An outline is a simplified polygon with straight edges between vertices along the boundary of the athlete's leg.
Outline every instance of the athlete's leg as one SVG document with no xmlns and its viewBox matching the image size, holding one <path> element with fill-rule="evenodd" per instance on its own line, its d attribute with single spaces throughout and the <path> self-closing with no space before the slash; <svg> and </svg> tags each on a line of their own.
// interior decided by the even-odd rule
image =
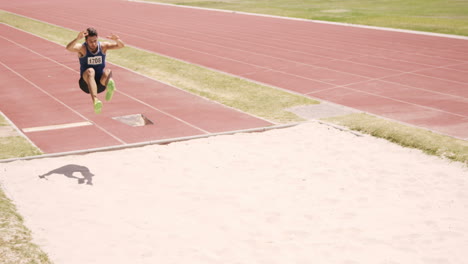
<svg viewBox="0 0 468 264">
<path fill-rule="evenodd" d="M 109 69 L 105 69 L 102 76 L 100 81 L 101 83 L 101 84 L 105 86 L 107 91 L 106 94 L 106 101 L 110 101 L 112 99 L 114 92 L 116 89 L 115 83 L 113 79 L 112 78 L 112 71 Z"/>
<path fill-rule="evenodd" d="M 97 97 L 97 85 L 95 79 L 95 72 L 93 68 L 87 68 L 89 69 L 85 70 L 82 77 L 87 84 L 88 85 L 89 93 L 91 96 L 93 102 L 95 113 L 100 113 L 102 109 L 102 104 L 98 98 Z"/>
<path fill-rule="evenodd" d="M 84 80 L 87 84 L 88 85 L 89 93 L 91 96 L 93 103 L 97 100 L 97 85 L 95 79 L 95 72 L 93 68 L 88 68 L 88 69 L 84 71 L 83 76 L 82 76 Z"/>
</svg>

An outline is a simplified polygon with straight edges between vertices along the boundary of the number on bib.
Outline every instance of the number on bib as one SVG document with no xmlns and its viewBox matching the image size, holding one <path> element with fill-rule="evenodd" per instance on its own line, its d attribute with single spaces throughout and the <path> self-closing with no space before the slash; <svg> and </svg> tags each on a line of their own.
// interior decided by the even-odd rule
<svg viewBox="0 0 468 264">
<path fill-rule="evenodd" d="M 89 57 L 88 60 L 88 65 L 98 65 L 102 64 L 102 56 L 96 56 L 94 57 Z"/>
</svg>

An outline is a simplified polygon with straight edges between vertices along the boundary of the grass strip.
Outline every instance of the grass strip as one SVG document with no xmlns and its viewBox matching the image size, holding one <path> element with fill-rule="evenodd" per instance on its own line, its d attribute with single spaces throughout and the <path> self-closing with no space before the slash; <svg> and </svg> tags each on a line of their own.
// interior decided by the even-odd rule
<svg viewBox="0 0 468 264">
<path fill-rule="evenodd" d="M 21 157 L 33 156 L 42 154 L 42 152 L 30 143 L 28 140 L 21 136 L 6 136 L 4 137 L 0 137 L 0 159 L 5 159 Z M 0 129 L 7 127 L 11 127 L 11 124 L 4 117 L 0 111 Z"/>
<path fill-rule="evenodd" d="M 322 119 L 325 121 L 347 127 L 351 129 L 396 143 L 402 146 L 422 150 L 424 153 L 437 156 L 468 165 L 468 142 L 466 141 L 442 135 L 423 129 L 405 125 L 392 121 L 380 118 L 368 114 L 360 113 L 343 116 Z"/>
<path fill-rule="evenodd" d="M 22 157 L 26 157 L 40 155 L 43 153 L 39 150 L 23 137 L 21 136 L 11 136 L 9 137 L 0 137 L 0 159 L 5 159 Z"/>
<path fill-rule="evenodd" d="M 4 115 L 0 114 L 0 126 L 9 126 L 8 122 L 6 120 L 3 116 Z"/>
<path fill-rule="evenodd" d="M 404 0 L 356 0 L 336 1 L 314 0 L 271 0 L 267 1 L 255 0 L 226 0 L 222 1 L 204 0 L 144 0 L 146 1 L 207 8 L 220 9 L 297 18 L 356 24 L 403 29 L 449 34 L 468 36 L 468 1 L 458 0 L 414 0 L 410 1 Z"/>
</svg>

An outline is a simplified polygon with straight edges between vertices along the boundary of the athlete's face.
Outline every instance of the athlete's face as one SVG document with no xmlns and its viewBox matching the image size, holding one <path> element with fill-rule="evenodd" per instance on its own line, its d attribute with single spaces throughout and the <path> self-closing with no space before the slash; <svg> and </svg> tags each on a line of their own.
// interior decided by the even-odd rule
<svg viewBox="0 0 468 264">
<path fill-rule="evenodd" d="M 96 36 L 89 36 L 91 37 L 87 37 L 86 42 L 91 52 L 93 52 L 93 53 L 97 51 L 98 47 L 98 37 Z"/>
</svg>

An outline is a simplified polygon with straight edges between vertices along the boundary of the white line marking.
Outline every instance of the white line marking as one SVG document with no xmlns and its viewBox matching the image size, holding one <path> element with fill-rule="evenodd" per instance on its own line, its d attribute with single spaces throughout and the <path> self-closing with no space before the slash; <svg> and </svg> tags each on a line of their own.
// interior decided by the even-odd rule
<svg viewBox="0 0 468 264">
<path fill-rule="evenodd" d="M 86 122 L 80 122 L 63 124 L 55 125 L 43 126 L 27 128 L 22 129 L 22 131 L 26 133 L 35 132 L 45 131 L 62 129 L 79 127 L 92 125 L 94 124 L 88 121 L 84 121 Z"/>
</svg>

